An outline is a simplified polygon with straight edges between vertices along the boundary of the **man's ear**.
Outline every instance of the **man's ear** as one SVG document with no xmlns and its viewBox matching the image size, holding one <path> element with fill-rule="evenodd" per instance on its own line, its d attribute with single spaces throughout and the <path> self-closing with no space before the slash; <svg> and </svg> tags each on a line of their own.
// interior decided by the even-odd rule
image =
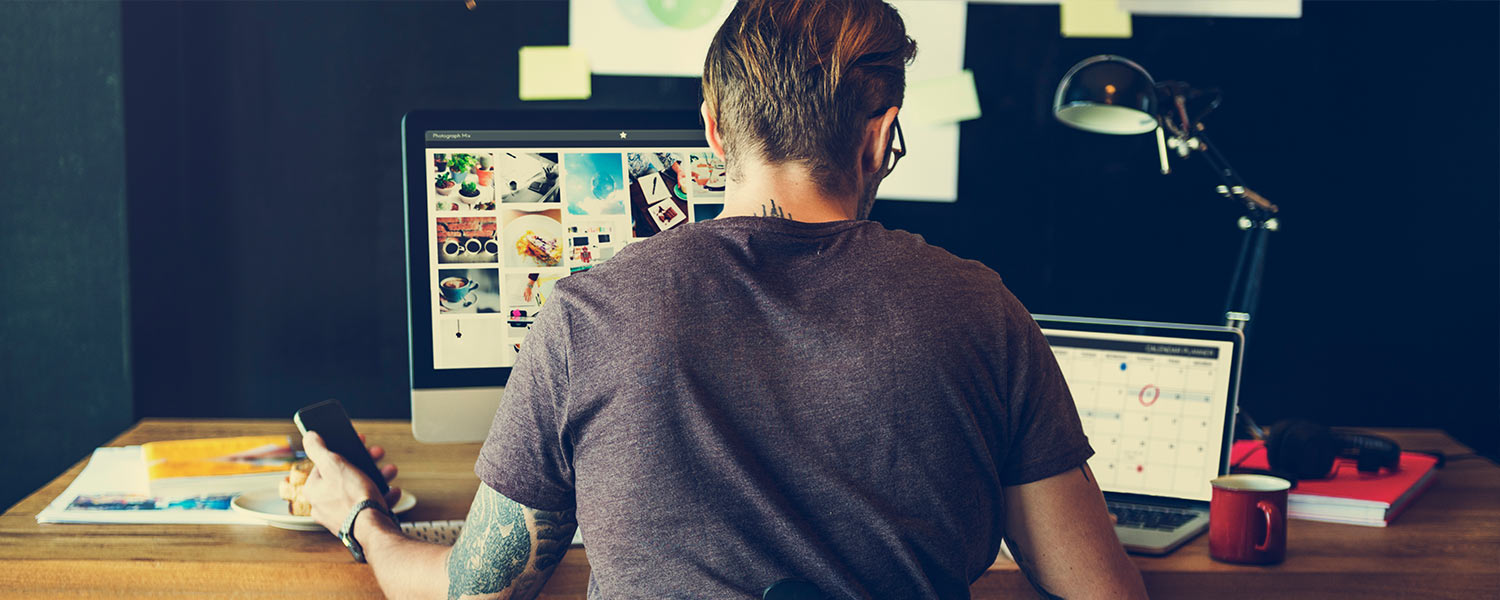
<svg viewBox="0 0 1500 600">
<path fill-rule="evenodd" d="M 883 168 L 893 142 L 893 124 L 900 108 L 893 105 L 881 115 L 867 120 L 865 133 L 859 153 L 860 159 L 860 166 L 863 172 L 872 174 L 880 172 Z"/>
<path fill-rule="evenodd" d="M 723 142 L 718 129 L 718 120 L 716 115 L 710 109 L 705 100 L 700 106 L 700 110 L 705 126 L 705 137 L 710 147 L 718 156 L 722 157 L 726 156 L 723 146 Z"/>
</svg>

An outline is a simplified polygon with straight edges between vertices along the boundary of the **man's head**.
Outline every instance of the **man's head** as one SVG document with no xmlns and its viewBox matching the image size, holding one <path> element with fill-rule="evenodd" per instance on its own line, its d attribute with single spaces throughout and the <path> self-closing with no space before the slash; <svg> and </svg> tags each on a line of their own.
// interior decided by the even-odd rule
<svg viewBox="0 0 1500 600">
<path fill-rule="evenodd" d="M 841 196 L 872 193 L 874 189 L 856 189 L 859 152 L 872 130 L 872 119 L 891 117 L 889 109 L 903 103 L 906 65 L 915 56 L 916 44 L 906 34 L 904 24 L 896 10 L 880 0 L 740 0 L 717 33 L 707 53 L 703 83 L 706 112 L 717 122 L 731 181 L 740 181 L 745 163 L 753 161 L 773 164 L 794 163 L 803 167 L 825 193 Z M 890 142 L 888 133 L 880 142 L 882 148 Z"/>
</svg>

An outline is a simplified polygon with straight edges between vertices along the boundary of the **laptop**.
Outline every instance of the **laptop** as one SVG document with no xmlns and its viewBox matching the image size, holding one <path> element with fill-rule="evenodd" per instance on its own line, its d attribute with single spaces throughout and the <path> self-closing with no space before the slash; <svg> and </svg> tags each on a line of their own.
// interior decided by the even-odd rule
<svg viewBox="0 0 1500 600">
<path fill-rule="evenodd" d="M 1234 328 L 1208 326 L 1034 315 L 1053 351 L 1076 404 L 1085 432 L 1096 453 L 1088 462 L 1112 512 L 1117 517 L 1116 532 L 1128 552 L 1156 555 L 1168 553 L 1208 529 L 1211 480 L 1226 473 L 1237 405 L 1244 337 Z"/>
</svg>

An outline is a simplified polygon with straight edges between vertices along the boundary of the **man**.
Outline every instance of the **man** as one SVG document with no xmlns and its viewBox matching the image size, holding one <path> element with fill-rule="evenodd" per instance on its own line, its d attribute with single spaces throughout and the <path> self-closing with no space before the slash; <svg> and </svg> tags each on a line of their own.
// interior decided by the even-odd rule
<svg viewBox="0 0 1500 600">
<path fill-rule="evenodd" d="M 524 347 L 475 469 L 482 479 L 464 533 L 451 549 L 407 539 L 378 509 L 356 515 L 353 534 L 391 596 L 533 597 L 566 551 L 575 527 L 583 527 L 592 573 L 589 597 L 754 597 L 773 582 L 796 578 L 836 598 L 966 597 L 1006 539 L 1032 583 L 1044 594 L 1143 597 L 1142 580 L 1122 551 L 1085 460 L 1092 454 L 1058 367 L 1034 322 L 993 271 L 924 243 L 920 238 L 866 221 L 878 185 L 903 154 L 897 120 L 907 64 L 916 50 L 895 10 L 879 1 L 744 0 L 732 11 L 707 52 L 702 112 L 707 140 L 727 161 L 730 179 L 723 216 L 713 221 L 681 226 L 635 245 L 593 270 L 560 281 Z M 317 521 L 336 531 L 358 501 L 375 497 L 374 486 L 310 435 L 304 440 L 317 468 L 307 487 Z"/>
</svg>

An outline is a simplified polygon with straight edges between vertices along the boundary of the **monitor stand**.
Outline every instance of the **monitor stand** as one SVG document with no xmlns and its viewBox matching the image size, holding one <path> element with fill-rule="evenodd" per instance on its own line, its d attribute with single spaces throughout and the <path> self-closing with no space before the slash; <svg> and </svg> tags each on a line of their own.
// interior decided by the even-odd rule
<svg viewBox="0 0 1500 600">
<path fill-rule="evenodd" d="M 417 441 L 427 443 L 464 443 L 483 442 L 486 438 L 502 397 L 503 387 L 476 388 L 412 389 L 412 432 Z"/>
</svg>

